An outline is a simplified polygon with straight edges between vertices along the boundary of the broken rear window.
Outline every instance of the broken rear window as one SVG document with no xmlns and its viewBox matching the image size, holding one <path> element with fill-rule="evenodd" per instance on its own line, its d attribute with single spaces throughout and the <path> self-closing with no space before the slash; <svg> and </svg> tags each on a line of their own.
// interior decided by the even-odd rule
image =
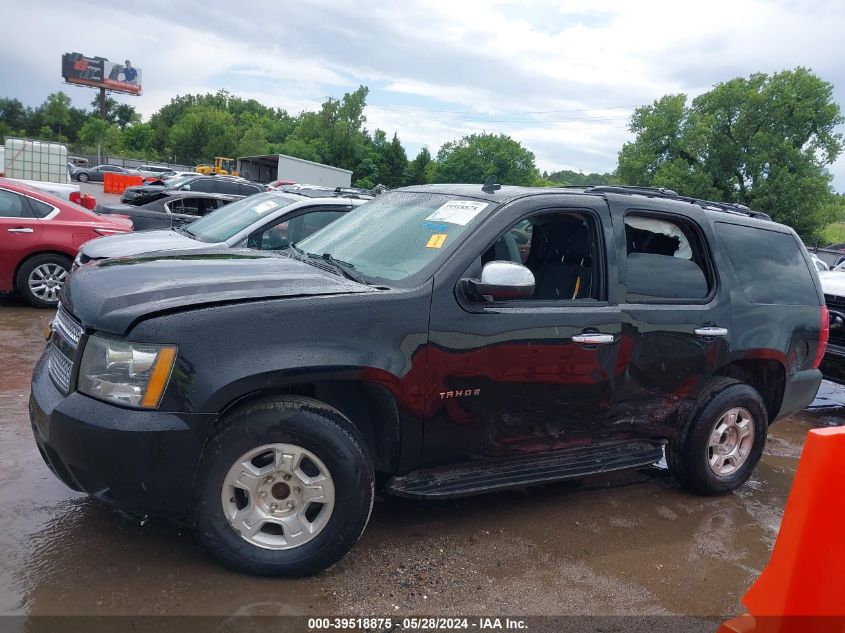
<svg viewBox="0 0 845 633">
<path fill-rule="evenodd" d="M 709 294 L 711 285 L 708 278 L 704 252 L 696 234 L 681 219 L 677 222 L 666 219 L 637 214 L 628 214 L 625 219 L 627 259 L 627 289 L 629 302 L 692 301 L 696 302 L 704 300 Z"/>
</svg>

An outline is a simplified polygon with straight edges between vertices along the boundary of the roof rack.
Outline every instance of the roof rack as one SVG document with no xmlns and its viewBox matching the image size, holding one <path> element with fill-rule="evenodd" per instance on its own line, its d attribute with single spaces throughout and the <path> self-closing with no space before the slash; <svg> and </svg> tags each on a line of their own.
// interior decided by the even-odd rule
<svg viewBox="0 0 845 633">
<path fill-rule="evenodd" d="M 681 195 L 671 189 L 647 187 L 614 185 L 598 185 L 585 188 L 584 193 L 615 193 L 633 195 L 641 195 L 651 197 L 681 201 L 697 205 L 704 209 L 736 214 L 763 220 L 771 221 L 771 217 L 765 213 L 752 210 L 748 206 L 736 203 L 714 201 Z"/>
</svg>

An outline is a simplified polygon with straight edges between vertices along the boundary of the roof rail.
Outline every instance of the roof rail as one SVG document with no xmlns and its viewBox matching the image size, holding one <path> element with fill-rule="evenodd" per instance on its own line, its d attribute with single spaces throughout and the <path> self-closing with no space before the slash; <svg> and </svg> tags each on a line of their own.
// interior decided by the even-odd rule
<svg viewBox="0 0 845 633">
<path fill-rule="evenodd" d="M 752 210 L 748 206 L 737 203 L 714 201 L 681 195 L 670 189 L 662 188 L 609 185 L 599 185 L 586 188 L 584 193 L 615 193 L 633 195 L 639 195 L 685 202 L 697 205 L 704 209 L 742 215 L 771 222 L 771 217 L 765 213 Z"/>
</svg>

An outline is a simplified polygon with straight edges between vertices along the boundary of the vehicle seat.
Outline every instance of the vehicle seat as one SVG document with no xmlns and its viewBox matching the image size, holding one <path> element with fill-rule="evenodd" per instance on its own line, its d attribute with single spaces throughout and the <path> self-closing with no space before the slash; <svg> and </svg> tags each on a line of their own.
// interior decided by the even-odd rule
<svg viewBox="0 0 845 633">
<path fill-rule="evenodd" d="M 535 275 L 535 289 L 533 300 L 567 300 L 590 297 L 592 285 L 591 250 L 588 227 L 580 220 L 572 218 L 564 221 L 557 221 L 535 227 L 531 252 L 526 263 Z"/>
</svg>

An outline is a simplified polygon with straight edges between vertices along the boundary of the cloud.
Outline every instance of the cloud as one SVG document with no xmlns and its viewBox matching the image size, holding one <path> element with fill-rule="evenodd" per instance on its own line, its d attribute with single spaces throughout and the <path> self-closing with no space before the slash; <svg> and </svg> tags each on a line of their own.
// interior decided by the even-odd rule
<svg viewBox="0 0 845 633">
<path fill-rule="evenodd" d="M 534 151 L 541 169 L 574 168 L 600 172 L 614 168 L 620 145 L 630 138 L 625 119 L 636 106 L 679 91 L 694 96 L 734 76 L 807 66 L 834 84 L 837 102 L 845 104 L 845 70 L 836 54 L 845 25 L 840 2 L 819 0 L 810 4 L 784 0 L 716 0 L 706 3 L 681 3 L 668 1 L 568 0 L 562 2 L 519 0 L 421 0 L 417 2 L 330 0 L 280 4 L 266 0 L 216 7 L 200 0 L 177 3 L 152 0 L 126 8 L 83 0 L 71 4 L 50 0 L 39 3 L 17 3 L 4 7 L 4 23 L 23 27 L 6 30 L 0 45 L 0 84 L 7 94 L 36 105 L 59 86 L 59 55 L 74 50 L 119 60 L 128 57 L 144 70 L 145 94 L 140 97 L 118 97 L 148 116 L 176 94 L 224 90 L 294 112 L 316 109 L 326 96 L 339 96 L 361 84 L 369 85 L 368 127 L 396 131 L 413 156 L 423 144 L 435 152 L 442 143 L 476 130 L 510 134 Z M 845 189 L 845 162 L 841 159 L 830 167 L 839 190 Z M 94 93 L 83 88 L 68 91 L 78 105 L 87 105 Z"/>
</svg>

